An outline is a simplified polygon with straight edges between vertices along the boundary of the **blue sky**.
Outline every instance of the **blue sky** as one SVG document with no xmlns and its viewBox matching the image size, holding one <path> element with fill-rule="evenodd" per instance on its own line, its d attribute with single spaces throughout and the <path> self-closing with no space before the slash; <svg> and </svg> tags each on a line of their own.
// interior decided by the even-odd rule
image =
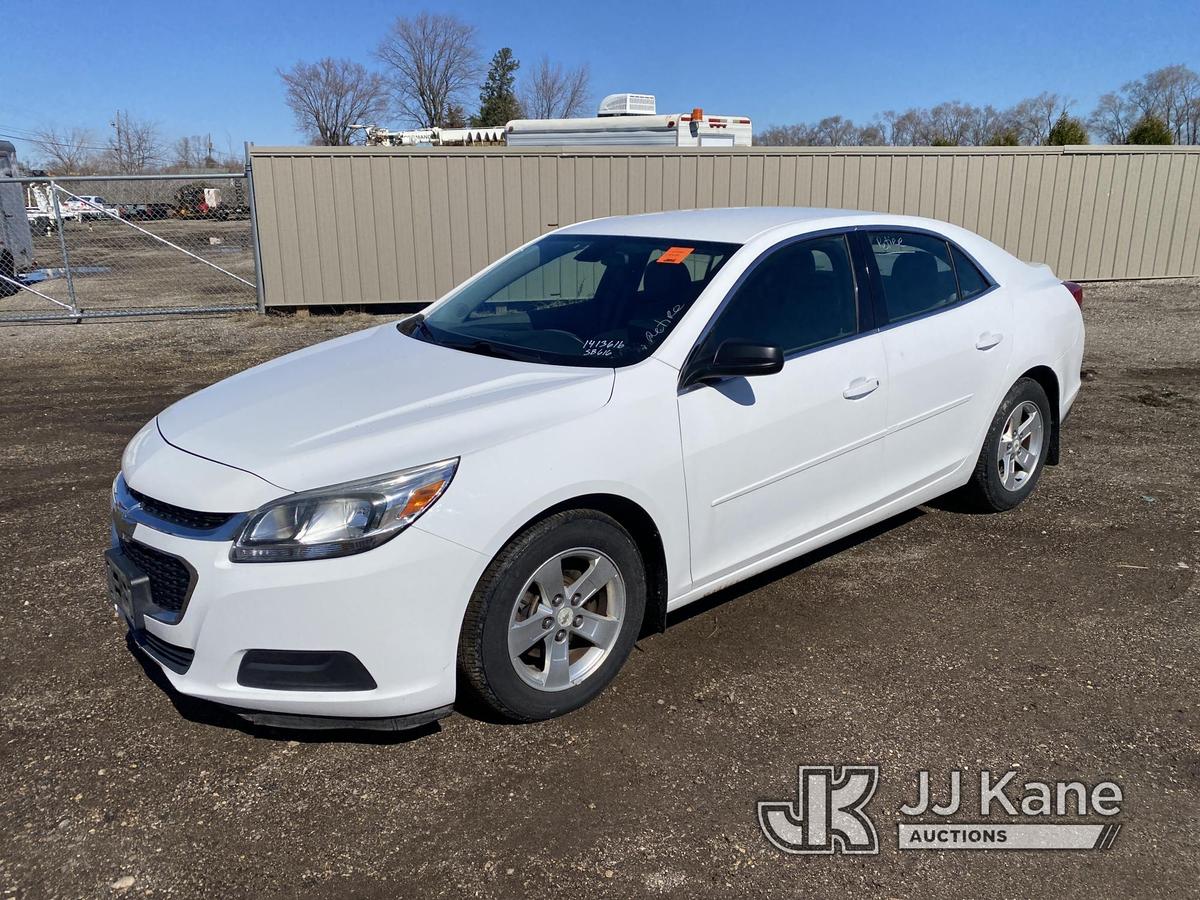
<svg viewBox="0 0 1200 900">
<path fill-rule="evenodd" d="M 953 99 L 1002 106 L 1047 89 L 1075 97 L 1077 111 L 1087 113 L 1099 95 L 1164 64 L 1182 62 L 1200 70 L 1200 3 L 1195 0 L 1139 0 L 1135 2 L 993 2 L 925 0 L 714 2 L 603 2 L 411 3 L 368 0 L 293 0 L 285 2 L 207 0 L 204 4 L 128 0 L 101 2 L 5 0 L 3 56 L 0 68 L 0 135 L 17 137 L 22 156 L 33 155 L 19 137 L 42 125 L 87 125 L 102 143 L 116 108 L 156 122 L 165 138 L 211 132 L 216 145 L 239 152 L 245 139 L 263 145 L 296 143 L 301 139 L 283 99 L 276 68 L 326 55 L 347 56 L 371 65 L 373 49 L 393 18 L 425 9 L 452 12 L 476 25 L 485 57 L 504 44 L 529 63 L 545 53 L 566 63 L 590 62 L 595 96 L 625 90 L 654 92 L 663 112 L 703 106 L 708 112 L 751 115 L 757 127 L 840 114 L 863 121 L 880 111 Z"/>
</svg>

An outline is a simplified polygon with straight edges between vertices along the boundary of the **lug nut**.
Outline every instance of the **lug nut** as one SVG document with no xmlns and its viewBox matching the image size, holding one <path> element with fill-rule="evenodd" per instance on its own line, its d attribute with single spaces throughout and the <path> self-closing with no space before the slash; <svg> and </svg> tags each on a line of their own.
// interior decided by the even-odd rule
<svg viewBox="0 0 1200 900">
<path fill-rule="evenodd" d="M 562 595 L 555 595 L 550 603 L 554 607 L 558 607 L 562 605 L 563 599 Z"/>
<path fill-rule="evenodd" d="M 550 617 L 544 617 L 541 624 L 543 629 L 549 629 L 553 623 L 553 619 Z"/>
<path fill-rule="evenodd" d="M 580 615 L 575 615 L 573 622 L 573 626 L 578 628 L 582 625 L 583 621 L 583 617 Z"/>
<path fill-rule="evenodd" d="M 555 636 L 555 641 L 562 642 L 566 637 L 566 630 L 559 630 Z"/>
<path fill-rule="evenodd" d="M 571 602 L 573 606 L 578 606 L 581 598 L 580 594 L 576 593 L 572 598 Z"/>
</svg>

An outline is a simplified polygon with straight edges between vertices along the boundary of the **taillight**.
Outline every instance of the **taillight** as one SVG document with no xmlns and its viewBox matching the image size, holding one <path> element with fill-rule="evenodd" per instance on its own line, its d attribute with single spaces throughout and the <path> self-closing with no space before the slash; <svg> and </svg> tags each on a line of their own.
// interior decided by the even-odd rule
<svg viewBox="0 0 1200 900">
<path fill-rule="evenodd" d="M 1082 309 L 1084 297 L 1082 285 L 1072 281 L 1063 281 L 1062 283 L 1070 292 L 1080 309 Z"/>
</svg>

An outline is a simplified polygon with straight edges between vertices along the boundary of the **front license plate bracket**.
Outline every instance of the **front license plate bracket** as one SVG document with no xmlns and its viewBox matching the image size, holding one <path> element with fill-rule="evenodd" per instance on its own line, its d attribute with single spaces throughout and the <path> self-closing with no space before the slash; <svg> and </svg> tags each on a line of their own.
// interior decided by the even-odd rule
<svg viewBox="0 0 1200 900">
<path fill-rule="evenodd" d="M 149 576 L 138 567 L 116 546 L 105 552 L 108 591 L 110 599 L 132 628 L 136 630 L 144 628 L 144 619 L 145 611 L 152 606 Z"/>
</svg>

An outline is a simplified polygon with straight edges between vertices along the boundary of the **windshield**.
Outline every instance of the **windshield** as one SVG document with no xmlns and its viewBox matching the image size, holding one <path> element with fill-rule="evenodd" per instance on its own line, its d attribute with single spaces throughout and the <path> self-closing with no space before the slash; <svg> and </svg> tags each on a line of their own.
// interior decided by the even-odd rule
<svg viewBox="0 0 1200 900">
<path fill-rule="evenodd" d="M 594 236 L 555 234 L 530 245 L 458 292 L 434 312 L 401 322 L 401 331 L 421 340 L 487 355 L 567 365 L 616 367 L 646 359 L 663 340 L 739 245 L 732 244 L 626 236 Z"/>
</svg>

